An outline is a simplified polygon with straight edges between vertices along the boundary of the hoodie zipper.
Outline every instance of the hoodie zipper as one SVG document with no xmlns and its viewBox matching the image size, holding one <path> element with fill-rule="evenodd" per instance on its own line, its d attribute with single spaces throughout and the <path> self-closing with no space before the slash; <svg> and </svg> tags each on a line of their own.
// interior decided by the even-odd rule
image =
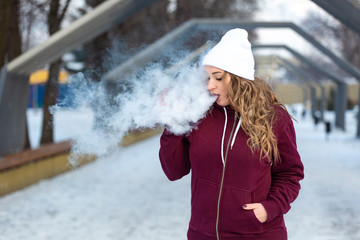
<svg viewBox="0 0 360 240">
<path fill-rule="evenodd" d="M 227 157 L 231 141 L 233 136 L 237 118 L 235 114 L 234 122 L 230 135 L 229 140 L 227 144 L 225 155 L 223 158 L 223 167 L 222 176 L 221 180 L 220 187 L 217 204 L 216 226 L 216 234 L 217 240 L 220 240 L 219 230 L 218 225 L 219 225 L 219 221 L 220 205 L 222 192 L 224 179 L 225 173 L 225 169 Z M 224 133 L 223 133 L 225 136 L 225 129 L 227 128 L 224 128 Z M 224 109 L 225 113 L 226 116 L 226 109 Z M 226 120 L 225 125 L 227 125 L 227 121 Z M 235 134 L 234 138 L 236 136 Z M 223 143 L 221 144 L 223 145 Z M 223 148 L 223 146 L 221 147 Z M 238 129 L 237 130 L 238 132 Z"/>
</svg>

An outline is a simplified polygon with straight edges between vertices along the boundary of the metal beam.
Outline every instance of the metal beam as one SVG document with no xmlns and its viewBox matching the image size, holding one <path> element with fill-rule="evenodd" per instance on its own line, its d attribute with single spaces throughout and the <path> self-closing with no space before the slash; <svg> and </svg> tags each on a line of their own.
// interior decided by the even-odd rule
<svg viewBox="0 0 360 240">
<path fill-rule="evenodd" d="M 69 26 L 59 31 L 52 35 L 43 43 L 29 50 L 10 62 L 7 67 L 7 71 L 10 72 L 20 74 L 29 74 L 47 64 L 52 62 L 73 49 L 105 32 L 115 25 L 126 20 L 135 13 L 148 6 L 158 0 L 107 0 L 87 14 L 75 21 Z"/>
<path fill-rule="evenodd" d="M 312 114 L 313 118 L 316 114 L 318 108 L 317 107 L 317 103 L 316 92 L 315 87 L 310 83 L 315 83 L 321 90 L 322 93 L 324 92 L 324 86 L 316 81 L 310 79 L 314 79 L 305 71 L 299 67 L 294 65 L 294 64 L 284 58 L 278 57 L 278 61 L 285 67 L 286 67 L 294 72 L 295 72 L 308 84 L 311 89 Z M 321 97 L 321 103 L 319 107 L 320 113 L 320 120 L 323 121 L 324 119 L 324 111 L 325 96 L 322 94 Z"/>
<path fill-rule="evenodd" d="M 166 70 L 167 73 L 171 73 L 175 72 L 180 68 L 185 65 L 188 65 L 195 61 L 195 60 L 199 58 L 199 56 L 212 47 L 213 45 L 209 43 L 205 43 L 205 44 L 198 48 L 192 52 L 187 56 Z"/>
<path fill-rule="evenodd" d="M 336 18 L 346 26 L 351 29 L 355 32 L 360 35 L 360 2 L 356 0 L 311 0 L 318 5 L 330 14 Z"/>
<path fill-rule="evenodd" d="M 316 90 L 314 85 L 316 85 L 321 88 L 324 88 L 321 84 L 316 81 L 310 79 L 314 79 L 307 73 L 300 68 L 289 61 L 279 56 L 270 56 L 266 58 L 272 61 L 273 62 L 274 61 L 278 64 L 285 68 L 288 71 L 294 74 L 296 78 L 302 82 L 298 85 L 304 85 L 304 84 L 308 86 L 310 90 L 311 103 L 311 107 L 312 117 L 313 115 L 314 117 L 317 110 L 316 104 L 317 106 Z M 260 64 L 259 63 L 258 58 L 256 58 L 256 65 Z M 323 116 L 323 109 L 320 109 L 321 116 L 322 116 Z M 322 121 L 324 119 L 321 117 Z"/>
<path fill-rule="evenodd" d="M 237 22 L 233 20 L 223 19 L 195 19 L 196 23 L 203 29 L 211 29 L 220 28 L 223 30 L 239 27 L 246 29 L 265 28 L 287 28 L 291 29 L 302 37 L 317 49 L 327 56 L 337 65 L 342 69 L 349 74 L 353 76 L 360 82 L 360 70 L 355 66 L 346 60 L 334 54 L 332 51 L 325 47 L 319 42 L 307 33 L 301 28 L 297 25 L 291 22 Z"/>
<path fill-rule="evenodd" d="M 285 67 L 287 71 L 293 74 L 294 74 L 295 78 L 290 80 L 293 81 L 302 89 L 303 93 L 303 104 L 305 108 L 306 104 L 306 103 L 308 99 L 309 93 L 308 95 L 309 87 L 308 89 L 308 84 L 303 84 L 303 81 L 299 75 L 295 72 L 290 69 L 287 68 L 287 66 L 283 66 L 278 60 L 278 56 L 273 56 L 273 55 L 266 57 L 260 57 L 255 55 L 255 59 L 256 67 L 255 72 L 257 71 L 257 67 L 260 65 L 266 64 L 273 65 L 275 62 L 277 66 L 278 69 L 280 64 L 284 69 Z M 264 59 L 268 59 L 264 64 Z"/>
<path fill-rule="evenodd" d="M 343 79 L 338 77 L 331 73 L 325 70 L 313 61 L 301 54 L 297 51 L 290 47 L 284 44 L 263 44 L 259 45 L 253 45 L 252 48 L 255 49 L 265 48 L 280 49 L 284 49 L 286 50 L 302 62 L 305 62 L 306 64 L 317 72 L 330 79 L 337 83 L 346 83 Z"/>
<path fill-rule="evenodd" d="M 138 53 L 124 62 L 114 69 L 105 74 L 105 79 L 109 81 L 119 81 L 123 80 L 118 78 L 121 76 L 130 75 L 136 72 L 141 68 L 146 66 L 150 62 L 155 61 L 159 56 L 163 57 L 165 55 L 164 52 L 169 50 L 172 46 L 179 42 L 179 40 L 183 41 L 186 37 L 191 36 L 192 33 L 196 32 L 196 26 L 192 21 L 188 21 L 173 30 Z"/>
<path fill-rule="evenodd" d="M 145 67 L 147 63 L 161 59 L 161 55 L 175 44 L 177 45 L 192 37 L 201 31 L 211 32 L 215 35 L 218 32 L 220 36 L 226 31 L 232 28 L 237 28 L 237 27 L 246 29 L 265 28 L 287 28 L 291 29 L 297 33 L 317 49 L 327 56 L 337 65 L 346 72 L 355 77 L 360 82 L 360 70 L 344 59 L 337 56 L 308 34 L 295 24 L 290 22 L 243 22 L 234 20 L 222 19 L 207 18 L 203 19 L 192 19 L 181 25 L 157 41 L 150 45 L 144 50 L 138 53 L 118 67 L 108 73 L 104 78 L 111 81 L 118 81 L 119 72 L 124 73 L 131 73 L 141 68 Z"/>
<path fill-rule="evenodd" d="M 284 49 L 290 52 L 295 57 L 299 59 L 300 61 L 305 63 L 311 68 L 322 75 L 334 81 L 337 85 L 337 90 L 335 102 L 335 125 L 345 131 L 345 115 L 347 104 L 347 84 L 343 80 L 332 74 L 326 71 L 315 63 L 298 52 L 291 48 L 286 45 L 278 44 L 280 45 L 272 44 L 267 45 L 253 45 L 252 47 L 253 49 L 266 48 L 279 48 Z M 360 119 L 357 120 L 360 121 Z"/>
</svg>

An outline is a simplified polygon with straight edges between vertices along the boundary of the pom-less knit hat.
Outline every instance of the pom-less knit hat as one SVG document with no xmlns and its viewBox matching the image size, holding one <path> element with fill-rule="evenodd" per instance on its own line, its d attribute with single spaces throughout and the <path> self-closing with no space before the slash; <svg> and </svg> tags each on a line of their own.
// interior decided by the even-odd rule
<svg viewBox="0 0 360 240">
<path fill-rule="evenodd" d="M 207 65 L 219 68 L 223 70 L 244 78 L 251 80 L 254 80 L 254 58 L 251 49 L 251 45 L 248 39 L 248 34 L 246 30 L 238 28 L 228 31 L 221 39 L 219 43 L 214 46 L 205 56 L 202 62 L 202 65 Z"/>
</svg>

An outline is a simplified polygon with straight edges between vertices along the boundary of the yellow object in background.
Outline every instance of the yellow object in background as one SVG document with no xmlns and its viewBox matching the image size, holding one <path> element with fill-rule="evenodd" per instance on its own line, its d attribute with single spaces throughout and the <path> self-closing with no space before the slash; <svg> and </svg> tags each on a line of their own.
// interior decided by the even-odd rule
<svg viewBox="0 0 360 240">
<path fill-rule="evenodd" d="M 48 79 L 49 73 L 49 71 L 45 69 L 41 69 L 31 74 L 30 77 L 29 82 L 31 85 L 42 84 L 46 83 Z M 60 70 L 59 75 L 59 83 L 67 83 L 68 78 L 68 74 L 67 71 L 63 70 Z"/>
</svg>

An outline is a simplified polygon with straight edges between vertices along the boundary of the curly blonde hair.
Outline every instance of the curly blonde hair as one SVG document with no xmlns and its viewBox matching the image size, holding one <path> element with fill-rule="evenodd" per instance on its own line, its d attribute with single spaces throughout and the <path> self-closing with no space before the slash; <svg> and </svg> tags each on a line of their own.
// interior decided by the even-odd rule
<svg viewBox="0 0 360 240">
<path fill-rule="evenodd" d="M 264 158 L 272 159 L 276 163 L 280 161 L 279 151 L 278 150 L 276 137 L 273 130 L 273 126 L 275 115 L 275 111 L 274 106 L 280 106 L 287 112 L 286 107 L 279 100 L 269 85 L 263 80 L 257 78 L 253 81 L 240 77 L 230 73 L 226 72 L 231 78 L 230 84 L 228 88 L 228 99 L 229 97 L 231 107 L 236 111 L 237 116 L 242 118 L 242 122 L 241 124 L 242 128 L 249 137 L 247 143 L 253 153 L 258 150 L 260 154 L 260 160 Z"/>
</svg>

